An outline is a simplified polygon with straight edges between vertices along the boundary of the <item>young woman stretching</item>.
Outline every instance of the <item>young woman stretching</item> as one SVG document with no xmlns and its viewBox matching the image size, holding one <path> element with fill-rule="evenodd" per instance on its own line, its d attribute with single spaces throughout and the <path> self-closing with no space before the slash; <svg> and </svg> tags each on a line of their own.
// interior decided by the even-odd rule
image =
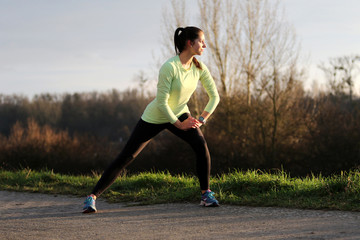
<svg viewBox="0 0 360 240">
<path fill-rule="evenodd" d="M 100 179 L 89 196 L 85 199 L 84 213 L 96 212 L 95 201 L 116 179 L 124 168 L 131 163 L 152 138 L 165 129 L 166 129 L 187 142 L 192 147 L 196 154 L 196 168 L 201 190 L 201 205 L 206 206 L 219 206 L 219 202 L 215 199 L 214 194 L 209 188 L 210 171 L 211 163 L 208 147 L 200 128 L 214 111 L 219 102 L 219 96 L 213 79 L 207 67 L 196 59 L 194 55 L 201 55 L 206 47 L 203 30 L 195 27 L 177 28 L 174 36 L 175 50 L 177 55 L 166 61 L 162 66 L 159 73 L 156 98 L 148 105 L 136 126 L 123 150 L 104 172 Z M 197 86 L 199 79 L 207 93 L 210 99 L 198 120 L 191 116 L 187 104 L 190 98 Z"/>
</svg>

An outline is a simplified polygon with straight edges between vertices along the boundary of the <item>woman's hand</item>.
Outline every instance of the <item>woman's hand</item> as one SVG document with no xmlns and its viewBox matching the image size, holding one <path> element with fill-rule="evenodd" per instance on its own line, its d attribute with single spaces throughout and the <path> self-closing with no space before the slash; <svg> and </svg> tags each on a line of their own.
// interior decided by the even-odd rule
<svg viewBox="0 0 360 240">
<path fill-rule="evenodd" d="M 198 128 L 203 124 L 200 121 L 190 116 L 185 120 L 182 122 L 178 121 L 174 123 L 175 126 L 180 129 L 185 131 L 190 129 L 193 128 Z"/>
</svg>

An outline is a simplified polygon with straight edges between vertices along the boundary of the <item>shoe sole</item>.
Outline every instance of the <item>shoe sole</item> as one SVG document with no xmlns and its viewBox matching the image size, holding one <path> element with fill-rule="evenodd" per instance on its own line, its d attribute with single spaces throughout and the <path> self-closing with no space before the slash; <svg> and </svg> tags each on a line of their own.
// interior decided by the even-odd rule
<svg viewBox="0 0 360 240">
<path fill-rule="evenodd" d="M 89 208 L 86 209 L 82 212 L 85 213 L 96 213 L 97 211 L 98 210 L 89 207 Z"/>
<path fill-rule="evenodd" d="M 201 201 L 200 206 L 209 207 L 219 207 L 220 205 L 216 203 L 208 203 L 202 202 Z"/>
</svg>

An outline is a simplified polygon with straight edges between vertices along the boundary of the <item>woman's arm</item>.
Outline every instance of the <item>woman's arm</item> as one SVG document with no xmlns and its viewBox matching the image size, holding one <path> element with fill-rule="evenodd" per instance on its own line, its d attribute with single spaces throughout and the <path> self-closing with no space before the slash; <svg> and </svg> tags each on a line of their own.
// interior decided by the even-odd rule
<svg viewBox="0 0 360 240">
<path fill-rule="evenodd" d="M 158 82 L 157 87 L 156 101 L 158 109 L 164 114 L 169 121 L 170 123 L 174 124 L 178 119 L 172 111 L 168 104 L 168 101 L 170 96 L 170 92 L 172 81 L 173 81 L 174 71 L 171 65 L 169 64 L 164 64 L 161 68 L 159 72 Z"/>
<path fill-rule="evenodd" d="M 201 115 L 204 119 L 206 121 L 214 111 L 216 108 L 220 100 L 220 98 L 217 90 L 216 85 L 207 67 L 203 64 L 202 65 L 203 70 L 200 79 L 200 80 L 207 93 L 209 97 L 209 100 L 204 110 Z"/>
</svg>

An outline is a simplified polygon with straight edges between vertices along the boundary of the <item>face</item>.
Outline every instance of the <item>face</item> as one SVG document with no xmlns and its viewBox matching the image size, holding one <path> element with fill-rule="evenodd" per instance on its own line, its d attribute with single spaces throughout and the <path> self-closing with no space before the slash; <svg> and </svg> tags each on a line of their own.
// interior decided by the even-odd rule
<svg viewBox="0 0 360 240">
<path fill-rule="evenodd" d="M 192 42 L 191 44 L 191 48 L 195 56 L 196 55 L 202 55 L 203 52 L 206 47 L 205 41 L 204 34 L 203 32 L 199 32 L 199 37 Z"/>
</svg>

